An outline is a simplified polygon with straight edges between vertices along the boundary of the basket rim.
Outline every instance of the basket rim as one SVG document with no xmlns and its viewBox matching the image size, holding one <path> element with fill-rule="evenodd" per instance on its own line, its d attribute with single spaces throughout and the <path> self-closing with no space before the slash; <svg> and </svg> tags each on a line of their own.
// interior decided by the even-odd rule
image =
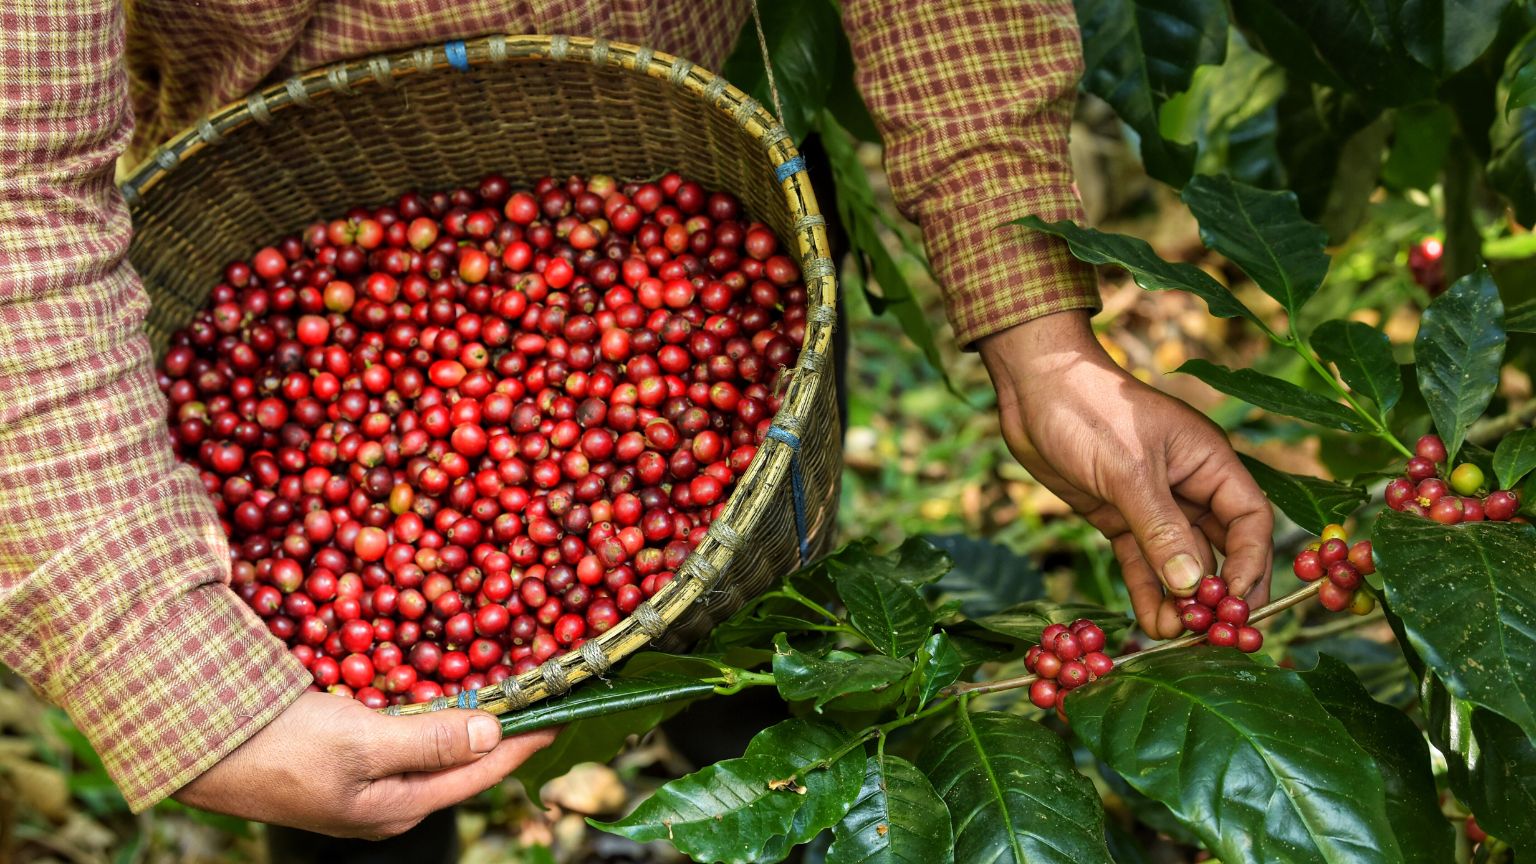
<svg viewBox="0 0 1536 864">
<path fill-rule="evenodd" d="M 703 599 L 742 544 L 743 532 L 736 529 L 749 500 L 777 497 L 798 465 L 799 442 L 817 408 L 817 383 L 830 358 L 838 295 L 825 227 L 804 163 L 789 132 L 764 106 L 719 75 L 682 58 L 644 46 L 600 38 L 559 35 L 497 34 L 466 40 L 455 40 L 343 61 L 295 75 L 230 102 L 205 115 L 155 149 L 118 184 L 132 211 L 144 205 L 144 196 L 180 165 L 216 149 L 226 134 L 254 123 L 267 125 L 322 100 L 347 97 L 370 88 L 392 89 L 400 79 L 429 74 L 461 74 L 501 63 L 580 62 L 668 81 L 674 88 L 728 118 L 756 142 L 768 160 L 793 218 L 792 238 L 808 297 L 805 339 L 772 426 L 778 431 L 760 443 L 757 455 L 699 545 L 686 558 L 671 581 L 611 629 L 570 652 L 502 682 L 421 703 L 390 706 L 383 713 L 403 715 L 452 708 L 476 708 L 496 714 L 519 710 L 550 696 L 562 695 L 584 679 L 605 674 L 611 667 L 661 637 L 692 603 Z"/>
</svg>

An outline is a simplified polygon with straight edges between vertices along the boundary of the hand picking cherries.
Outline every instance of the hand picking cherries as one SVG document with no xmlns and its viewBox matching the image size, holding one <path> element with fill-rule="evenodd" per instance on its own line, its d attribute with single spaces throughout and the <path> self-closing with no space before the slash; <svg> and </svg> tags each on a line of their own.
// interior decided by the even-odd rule
<svg viewBox="0 0 1536 864">
<path fill-rule="evenodd" d="M 1040 643 L 1030 648 L 1023 659 L 1028 670 L 1039 676 L 1030 686 L 1030 699 L 1038 707 L 1044 709 L 1056 708 L 1059 717 L 1065 721 L 1062 705 L 1067 693 L 1110 672 L 1114 661 L 1102 651 L 1107 640 L 1102 629 L 1088 619 L 1078 619 L 1070 625 L 1052 624 L 1044 630 Z"/>
<path fill-rule="evenodd" d="M 1175 601 L 1184 627 L 1192 633 L 1205 635 L 1207 643 L 1221 647 L 1235 647 L 1246 653 L 1254 653 L 1263 646 L 1263 633 L 1249 625 L 1250 609 L 1246 599 L 1229 595 L 1226 582 L 1218 576 L 1207 576 L 1200 582 L 1194 595 Z"/>
<path fill-rule="evenodd" d="M 1405 466 L 1405 475 L 1389 482 L 1385 491 L 1386 504 L 1393 509 L 1428 518 L 1447 525 L 1481 521 L 1524 521 L 1517 514 L 1521 503 L 1515 490 L 1486 489 L 1486 478 L 1481 468 L 1471 463 L 1459 464 L 1445 477 L 1440 476 L 1447 459 L 1447 452 L 1441 437 L 1432 434 L 1421 437 L 1417 443 L 1416 454 Z"/>
<path fill-rule="evenodd" d="M 316 687 L 354 696 L 372 707 L 427 700 L 501 682 L 606 632 L 664 586 L 719 513 L 780 407 L 779 383 L 804 341 L 807 295 L 797 267 L 766 226 L 746 219 L 737 200 L 673 173 L 653 182 L 623 184 L 606 176 L 543 180 L 520 192 L 499 175 L 451 192 L 411 193 L 377 209 L 356 208 L 227 266 L 206 307 L 171 340 L 158 380 L 169 399 L 169 433 L 181 459 L 198 468 L 231 543 L 233 587 L 311 672 Z"/>
<path fill-rule="evenodd" d="M 1342 525 L 1331 524 L 1325 527 L 1320 540 L 1310 544 L 1297 555 L 1293 563 L 1294 574 L 1304 582 L 1315 582 L 1326 577 L 1326 581 L 1318 587 L 1318 599 L 1321 605 L 1330 611 L 1337 612 L 1348 610 L 1357 615 L 1366 615 L 1375 608 L 1375 599 L 1369 594 L 1359 590 L 1364 577 L 1375 572 L 1372 545 L 1369 540 L 1361 540 L 1351 545 L 1347 543 L 1347 534 Z"/>
</svg>

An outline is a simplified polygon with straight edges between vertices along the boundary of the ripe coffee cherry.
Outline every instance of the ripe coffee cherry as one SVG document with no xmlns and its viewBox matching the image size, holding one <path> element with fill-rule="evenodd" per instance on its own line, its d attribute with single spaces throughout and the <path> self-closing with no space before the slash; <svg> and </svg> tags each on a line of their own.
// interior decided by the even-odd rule
<svg viewBox="0 0 1536 864">
<path fill-rule="evenodd" d="M 1044 678 L 1039 678 L 1030 685 L 1030 699 L 1034 705 L 1044 710 L 1052 708 L 1056 703 L 1058 688 L 1054 681 Z"/>
<path fill-rule="evenodd" d="M 1368 540 L 1361 540 L 1351 546 L 1348 558 L 1349 563 L 1362 575 L 1369 575 L 1375 572 L 1372 543 Z"/>
<path fill-rule="evenodd" d="M 1416 496 L 1416 488 L 1414 482 L 1405 478 L 1397 478 L 1389 482 L 1385 490 L 1385 501 L 1394 510 L 1402 511 Z"/>
<path fill-rule="evenodd" d="M 1349 551 L 1348 545 L 1342 539 L 1332 539 L 1323 543 L 1319 550 L 1318 555 L 1320 563 L 1326 567 L 1346 559 Z"/>
<path fill-rule="evenodd" d="M 1250 613 L 1249 605 L 1243 598 L 1229 596 L 1222 599 L 1216 608 L 1216 617 L 1221 621 L 1239 627 L 1247 623 Z"/>
<path fill-rule="evenodd" d="M 1499 490 L 1490 494 L 1483 503 L 1483 510 L 1486 518 L 1492 521 L 1507 521 L 1515 516 L 1519 508 L 1519 500 L 1515 492 L 1504 490 Z"/>
<path fill-rule="evenodd" d="M 1453 525 L 1461 522 L 1463 515 L 1463 506 L 1460 498 L 1451 496 L 1440 498 L 1434 501 L 1429 510 L 1429 517 L 1440 524 Z"/>
<path fill-rule="evenodd" d="M 1228 594 L 1228 589 L 1224 580 L 1218 577 L 1205 577 L 1199 584 L 1195 597 L 1200 604 L 1214 609 Z"/>
<path fill-rule="evenodd" d="M 1073 633 L 1083 651 L 1089 653 L 1102 651 L 1106 643 L 1106 637 L 1104 631 L 1099 627 L 1086 619 L 1079 619 L 1073 626 Z"/>
<path fill-rule="evenodd" d="M 1082 661 L 1094 678 L 1101 677 L 1113 670 L 1113 659 L 1101 652 L 1095 651 L 1084 656 Z"/>
<path fill-rule="evenodd" d="M 1435 462 L 1422 457 L 1416 457 L 1408 461 L 1405 472 L 1408 478 L 1415 482 L 1420 482 L 1437 476 L 1437 468 Z"/>
<path fill-rule="evenodd" d="M 1432 463 L 1440 463 L 1445 461 L 1447 457 L 1447 451 L 1442 439 L 1437 435 L 1429 434 L 1423 436 L 1417 441 L 1415 451 L 1417 457 L 1425 459 Z"/>
<path fill-rule="evenodd" d="M 1325 575 L 1325 568 L 1321 561 L 1319 551 L 1309 550 L 1304 550 L 1296 556 L 1293 566 L 1293 571 L 1298 578 L 1306 582 L 1313 582 Z"/>
<path fill-rule="evenodd" d="M 1234 647 L 1237 643 L 1238 626 L 1224 621 L 1218 621 L 1212 625 L 1206 635 L 1206 640 L 1210 645 L 1220 647 Z"/>
<path fill-rule="evenodd" d="M 1485 481 L 1484 473 L 1477 465 L 1470 463 L 1463 463 L 1455 468 L 1450 475 L 1450 485 L 1458 494 L 1468 496 L 1476 494 L 1482 487 Z"/>
<path fill-rule="evenodd" d="M 1432 477 L 1421 481 L 1416 488 L 1417 497 L 1416 502 L 1425 508 L 1430 507 L 1449 493 L 1449 487 L 1443 480 Z"/>
<path fill-rule="evenodd" d="M 1330 580 L 1321 585 L 1318 594 L 1319 603 L 1326 609 L 1333 612 L 1340 612 L 1348 607 L 1352 599 L 1353 591 L 1341 588 Z"/>
<path fill-rule="evenodd" d="M 1262 633 L 1254 627 L 1248 626 L 1238 628 L 1236 647 L 1244 653 L 1255 653 L 1262 647 L 1264 639 Z"/>
<path fill-rule="evenodd" d="M 1090 679 L 1088 668 L 1081 662 L 1073 660 L 1063 664 L 1057 676 L 1056 681 L 1058 687 L 1070 690 L 1088 683 Z"/>
<path fill-rule="evenodd" d="M 1333 585 L 1342 590 L 1351 592 L 1357 589 L 1362 581 L 1360 572 L 1349 562 L 1345 561 L 1336 563 L 1328 569 L 1328 579 Z"/>
<path fill-rule="evenodd" d="M 1049 646 L 1049 650 L 1063 661 L 1075 660 L 1081 657 L 1084 652 L 1076 637 L 1069 633 L 1063 633 L 1058 635 L 1055 641 Z"/>
<path fill-rule="evenodd" d="M 1063 661 L 1053 653 L 1046 652 L 1037 657 L 1035 673 L 1044 679 L 1055 679 L 1063 665 Z"/>
<path fill-rule="evenodd" d="M 1213 611 L 1208 607 L 1196 604 L 1188 607 L 1181 613 L 1181 619 L 1185 627 L 1192 632 L 1197 634 L 1204 633 L 1209 629 L 1215 619 Z"/>
</svg>

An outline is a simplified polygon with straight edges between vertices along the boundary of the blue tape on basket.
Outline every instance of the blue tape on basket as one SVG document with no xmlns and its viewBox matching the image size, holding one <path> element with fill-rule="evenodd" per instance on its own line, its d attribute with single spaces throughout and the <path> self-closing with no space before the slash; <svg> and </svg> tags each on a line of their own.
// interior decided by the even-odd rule
<svg viewBox="0 0 1536 864">
<path fill-rule="evenodd" d="M 478 690 L 474 689 L 461 690 L 457 697 L 457 703 L 456 707 L 460 708 L 475 709 L 478 707 Z"/>
<path fill-rule="evenodd" d="M 799 543 L 800 562 L 802 566 L 808 563 L 810 550 L 806 516 L 806 503 L 800 456 L 801 440 L 797 435 L 774 424 L 768 429 L 767 438 L 783 443 L 791 449 L 790 476 L 795 520 Z"/>
<path fill-rule="evenodd" d="M 445 43 L 445 53 L 450 66 L 459 72 L 467 72 L 470 68 L 467 55 L 466 44 L 463 40 L 455 40 Z"/>
<path fill-rule="evenodd" d="M 782 183 L 791 176 L 805 169 L 806 165 L 805 158 L 801 155 L 797 155 L 777 166 L 774 171 L 777 182 Z"/>
</svg>

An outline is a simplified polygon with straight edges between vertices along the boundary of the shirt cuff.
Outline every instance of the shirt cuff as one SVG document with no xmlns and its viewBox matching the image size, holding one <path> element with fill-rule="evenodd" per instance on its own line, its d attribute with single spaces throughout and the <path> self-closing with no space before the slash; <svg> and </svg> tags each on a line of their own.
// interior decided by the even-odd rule
<svg viewBox="0 0 1536 864">
<path fill-rule="evenodd" d="M 1061 311 L 1100 308 L 1100 298 L 1094 268 L 1072 256 L 1065 240 L 1008 222 L 1032 214 L 1049 223 L 1065 219 L 1082 222 L 1084 218 L 1080 203 L 1069 188 L 1052 191 L 1039 190 L 1031 195 L 1010 194 L 929 216 L 921 224 L 931 263 L 943 290 L 947 314 L 954 328 L 957 343 L 965 350 L 973 350 L 977 340 L 1030 320 Z"/>
<path fill-rule="evenodd" d="M 79 661 L 65 665 L 71 672 L 45 685 L 45 692 L 63 707 L 97 751 L 134 813 L 144 811 L 197 777 L 266 725 L 304 692 L 311 679 L 304 667 L 228 587 L 227 547 L 223 544 L 211 507 L 193 472 L 182 468 L 137 506 L 51 559 L 44 569 L 67 575 L 91 609 L 116 609 L 115 619 L 76 633 Z M 126 572 L 159 574 L 167 583 L 193 587 L 135 603 L 88 597 L 96 591 L 112 591 L 115 575 Z"/>
</svg>

